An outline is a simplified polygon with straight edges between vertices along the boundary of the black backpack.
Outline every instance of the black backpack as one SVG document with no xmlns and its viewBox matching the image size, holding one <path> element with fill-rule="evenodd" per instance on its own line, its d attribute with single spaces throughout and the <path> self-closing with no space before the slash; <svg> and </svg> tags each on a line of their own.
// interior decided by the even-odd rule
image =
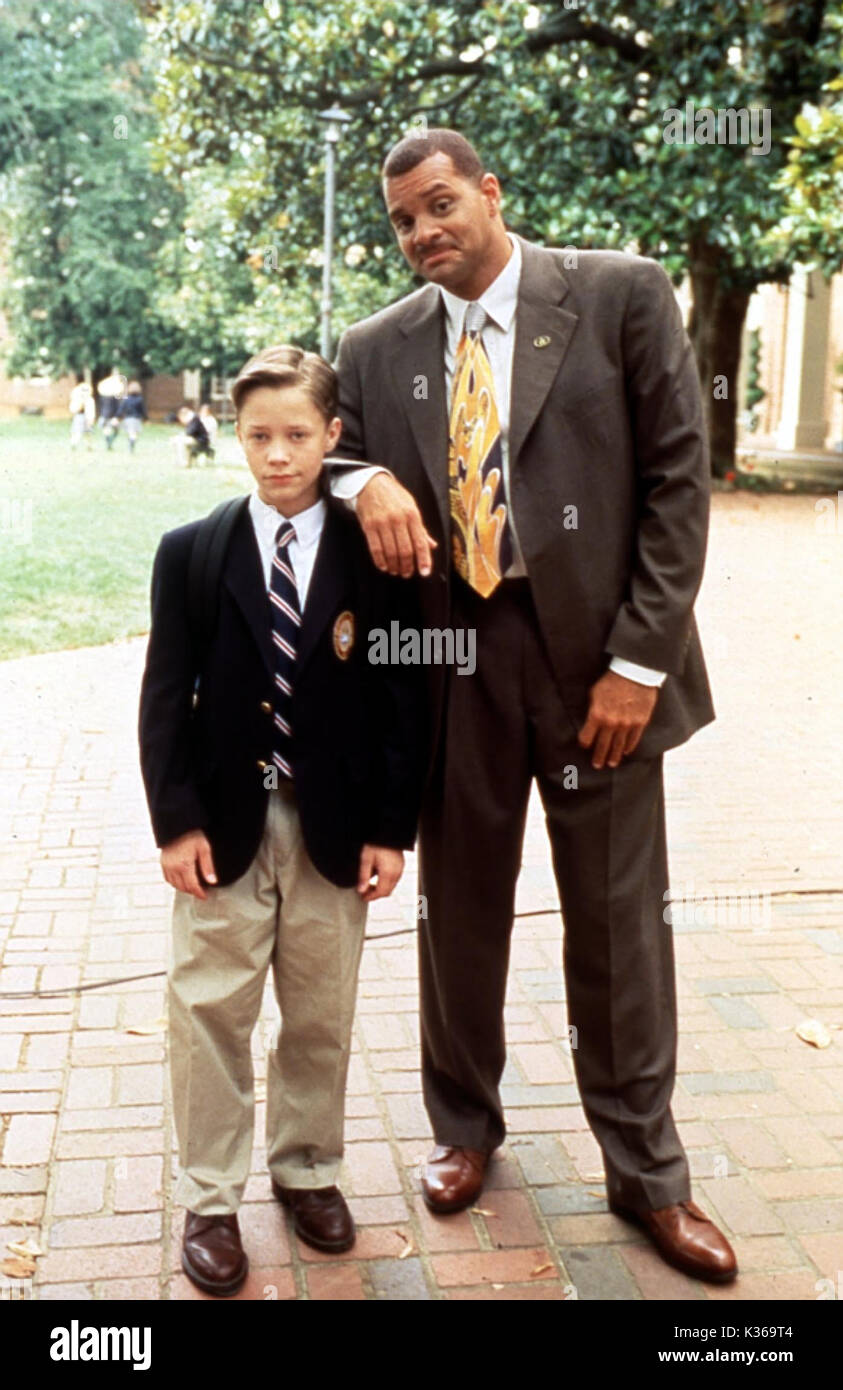
<svg viewBox="0 0 843 1390">
<path fill-rule="evenodd" d="M 250 498 L 246 495 L 225 500 L 203 519 L 195 536 L 189 561 L 187 603 L 190 631 L 195 636 L 197 650 L 203 652 L 213 636 L 219 605 L 219 588 L 224 560 L 235 524 L 248 505 Z"/>
</svg>

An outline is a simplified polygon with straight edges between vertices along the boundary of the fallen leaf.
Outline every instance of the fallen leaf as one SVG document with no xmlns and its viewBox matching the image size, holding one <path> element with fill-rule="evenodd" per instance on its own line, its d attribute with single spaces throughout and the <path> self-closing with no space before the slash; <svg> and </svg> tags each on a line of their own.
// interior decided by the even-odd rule
<svg viewBox="0 0 843 1390">
<path fill-rule="evenodd" d="M 28 1239 L 20 1242 L 8 1242 L 7 1247 L 13 1254 L 27 1259 L 36 1258 L 44 1253 L 41 1249 L 32 1239 Z"/>
<path fill-rule="evenodd" d="M 498 1214 L 494 1211 L 477 1207 L 473 1207 L 469 1210 L 474 1214 L 489 1218 L 497 1218 Z"/>
<path fill-rule="evenodd" d="M 796 1026 L 796 1034 L 802 1040 L 817 1048 L 823 1049 L 831 1045 L 832 1039 L 829 1029 L 820 1021 L 816 1019 L 806 1019 Z"/>
<path fill-rule="evenodd" d="M 404 1247 L 398 1255 L 398 1259 L 404 1259 L 411 1254 L 416 1252 L 411 1238 L 403 1231 L 393 1228 L 395 1234 L 399 1236 L 405 1243 Z"/>
<path fill-rule="evenodd" d="M 30 1259 L 14 1258 L 3 1260 L 0 1264 L 0 1273 L 12 1278 L 26 1278 L 32 1275 L 35 1271 L 35 1262 Z"/>
<path fill-rule="evenodd" d="M 139 1023 L 128 1027 L 125 1031 L 129 1034 L 147 1036 L 166 1031 L 167 1025 L 167 1020 L 164 1016 L 146 1023 Z"/>
<path fill-rule="evenodd" d="M 553 1267 L 552 1263 L 546 1263 L 535 1267 L 531 1272 L 531 1277 L 536 1277 L 554 1268 Z"/>
</svg>

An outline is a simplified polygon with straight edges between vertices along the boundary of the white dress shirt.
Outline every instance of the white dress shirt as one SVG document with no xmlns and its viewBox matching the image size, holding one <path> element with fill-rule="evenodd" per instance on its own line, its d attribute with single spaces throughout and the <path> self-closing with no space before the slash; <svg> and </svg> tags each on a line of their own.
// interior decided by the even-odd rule
<svg viewBox="0 0 843 1390">
<path fill-rule="evenodd" d="M 290 541 L 288 550 L 291 566 L 295 575 L 300 607 L 303 613 L 327 509 L 325 501 L 321 496 L 316 503 L 291 518 L 286 518 L 274 507 L 264 502 L 255 490 L 249 499 L 249 511 L 260 553 L 267 591 L 270 589 L 272 560 L 275 553 L 279 526 L 288 519 L 296 533 L 295 539 Z"/>
<path fill-rule="evenodd" d="M 505 496 L 510 497 L 508 444 L 511 398 L 512 365 L 515 341 L 515 322 L 522 262 L 521 244 L 510 235 L 512 253 L 501 272 L 476 301 L 487 314 L 481 334 L 493 377 L 500 430 Z M 469 302 L 439 285 L 446 315 L 444 365 L 448 400 L 450 404 L 458 345 L 462 335 L 465 313 Z M 352 503 L 376 471 L 388 471 L 372 467 L 357 469 L 331 482 L 332 493 Z M 613 656 L 609 668 L 628 678 L 644 685 L 662 686 L 665 674 Z M 512 509 L 508 506 L 508 518 L 512 542 L 513 560 L 506 574 L 507 579 L 527 575 Z"/>
</svg>

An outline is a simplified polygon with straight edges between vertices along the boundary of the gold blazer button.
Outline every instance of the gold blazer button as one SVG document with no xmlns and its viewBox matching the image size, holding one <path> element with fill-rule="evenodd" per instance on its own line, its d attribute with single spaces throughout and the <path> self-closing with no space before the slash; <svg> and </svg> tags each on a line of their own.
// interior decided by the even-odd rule
<svg viewBox="0 0 843 1390">
<path fill-rule="evenodd" d="M 551 342 L 550 336 L 546 335 L 538 335 L 533 340 L 533 346 L 538 349 L 547 347 Z"/>
<path fill-rule="evenodd" d="M 272 714 L 272 707 L 271 703 L 267 701 L 263 701 L 260 705 L 260 710 L 266 714 Z"/>
<path fill-rule="evenodd" d="M 258 760 L 257 763 L 257 768 L 262 771 L 266 769 L 267 765 L 266 761 Z"/>
</svg>

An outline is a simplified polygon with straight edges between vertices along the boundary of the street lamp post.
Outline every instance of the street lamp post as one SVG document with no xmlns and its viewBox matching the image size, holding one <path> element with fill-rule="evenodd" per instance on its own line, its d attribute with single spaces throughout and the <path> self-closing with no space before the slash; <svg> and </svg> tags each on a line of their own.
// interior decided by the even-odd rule
<svg viewBox="0 0 843 1390">
<path fill-rule="evenodd" d="M 331 343 L 332 291 L 332 266 L 334 231 L 335 175 L 335 147 L 340 138 L 343 125 L 351 120 L 351 116 L 337 107 L 332 107 L 319 113 L 320 119 L 326 122 L 324 136 L 326 157 L 325 178 L 323 270 L 320 336 L 320 352 L 323 357 L 330 361 Z"/>
</svg>

